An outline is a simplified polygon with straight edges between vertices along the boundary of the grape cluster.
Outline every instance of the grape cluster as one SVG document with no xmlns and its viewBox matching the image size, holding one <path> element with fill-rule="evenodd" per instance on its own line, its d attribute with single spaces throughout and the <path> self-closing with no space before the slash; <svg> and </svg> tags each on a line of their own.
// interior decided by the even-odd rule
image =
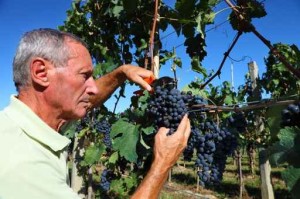
<svg viewBox="0 0 300 199">
<path fill-rule="evenodd" d="M 94 129 L 99 133 L 101 133 L 105 136 L 103 138 L 103 142 L 107 148 L 108 149 L 112 149 L 112 142 L 110 137 L 111 125 L 105 118 L 101 120 L 100 121 L 95 123 Z"/>
<path fill-rule="evenodd" d="M 114 173 L 110 170 L 106 169 L 104 169 L 101 175 L 100 184 L 100 189 L 106 192 L 109 190 L 111 181 L 114 177 Z"/>
<path fill-rule="evenodd" d="M 290 104 L 286 107 L 288 108 L 283 109 L 281 114 L 282 118 L 282 120 L 281 124 L 283 127 L 286 126 L 296 126 L 300 127 L 300 102 L 296 104 Z"/>
<path fill-rule="evenodd" d="M 89 123 L 89 118 L 90 117 L 86 116 L 80 120 L 79 121 L 76 126 L 75 131 L 78 132 L 79 132 L 85 128 L 88 127 Z"/>
<path fill-rule="evenodd" d="M 110 137 L 111 125 L 106 118 L 103 118 L 99 119 L 100 111 L 100 109 L 94 109 L 84 117 L 77 123 L 75 131 L 78 132 L 79 132 L 84 129 L 87 128 L 92 132 L 96 132 L 102 134 L 103 134 L 103 142 L 108 150 L 112 149 L 112 142 Z"/>
<path fill-rule="evenodd" d="M 169 135 L 173 134 L 177 128 L 180 122 L 183 117 L 187 112 L 187 108 L 184 101 L 183 96 L 180 92 L 180 91 L 174 88 L 157 86 L 154 93 L 150 96 L 149 103 L 148 112 L 154 121 L 154 122 L 156 129 L 163 127 L 169 128 L 170 130 L 168 134 Z"/>
<path fill-rule="evenodd" d="M 189 137 L 188 144 L 183 153 L 184 159 L 191 162 L 195 150 L 197 155 L 195 162 L 195 166 L 199 168 L 197 172 L 200 179 L 200 184 L 203 186 L 217 184 L 222 180 L 222 176 L 225 169 L 226 161 L 227 157 L 232 154 L 232 153 L 237 146 L 237 137 L 224 128 L 220 129 L 213 121 L 208 120 L 206 115 L 209 110 L 207 107 L 207 101 L 200 96 L 194 95 L 190 92 L 181 92 L 173 88 L 164 88 L 158 87 L 150 98 L 148 110 L 156 128 L 163 127 L 171 128 L 171 134 L 177 129 L 178 125 L 184 114 L 189 113 L 189 117 L 191 122 L 191 136 Z"/>
<path fill-rule="evenodd" d="M 207 120 L 199 124 L 199 128 L 193 129 L 192 136 L 188 142 L 195 142 L 191 145 L 193 145 L 197 153 L 195 164 L 199 169 L 197 173 L 199 177 L 201 186 L 211 185 L 218 184 L 221 182 L 225 168 L 226 162 L 227 157 L 232 154 L 234 150 L 237 146 L 237 139 L 235 135 L 231 134 L 228 130 L 224 128 L 221 129 L 212 121 Z"/>
<path fill-rule="evenodd" d="M 243 112 L 237 112 L 233 114 L 228 118 L 228 120 L 229 126 L 236 129 L 239 133 L 244 133 L 246 131 L 246 127 L 248 123 Z"/>
</svg>

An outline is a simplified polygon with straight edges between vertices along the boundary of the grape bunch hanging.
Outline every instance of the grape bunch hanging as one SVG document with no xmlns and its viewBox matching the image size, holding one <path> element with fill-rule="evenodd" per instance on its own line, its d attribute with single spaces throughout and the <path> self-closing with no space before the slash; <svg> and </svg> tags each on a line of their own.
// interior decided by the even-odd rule
<svg viewBox="0 0 300 199">
<path fill-rule="evenodd" d="M 149 102 L 149 106 L 148 110 L 150 115 L 154 120 L 154 125 L 155 123 L 156 130 L 161 127 L 165 127 L 170 129 L 168 135 L 170 135 L 174 133 L 183 117 L 187 112 L 187 107 L 186 107 L 183 95 L 181 95 L 180 91 L 176 89 L 171 89 L 167 87 L 166 88 L 158 86 L 157 86 L 154 93 L 151 97 Z"/>
<path fill-rule="evenodd" d="M 90 132 L 92 132 L 101 136 L 102 138 L 102 140 L 108 151 L 112 149 L 112 142 L 110 137 L 111 125 L 107 119 L 105 117 L 99 118 L 100 113 L 100 109 L 99 108 L 95 108 L 94 110 L 89 113 L 77 123 L 76 128 L 76 132 L 79 132 L 84 129 L 90 130 Z"/>
<path fill-rule="evenodd" d="M 293 104 L 289 104 L 286 108 L 282 110 L 281 117 L 282 115 L 282 120 L 281 124 L 283 127 L 288 126 L 296 126 L 300 127 L 300 102 Z"/>
<path fill-rule="evenodd" d="M 232 153 L 237 146 L 237 137 L 224 128 L 220 129 L 213 121 L 207 118 L 207 112 L 210 110 L 204 106 L 207 105 L 207 101 L 200 96 L 194 95 L 190 92 L 181 92 L 173 87 L 168 86 L 164 87 L 158 86 L 154 89 L 154 93 L 150 96 L 148 104 L 148 111 L 150 118 L 153 122 L 156 130 L 161 127 L 165 127 L 170 129 L 168 135 L 172 135 L 176 130 L 181 120 L 186 113 L 188 113 L 191 124 L 191 135 L 188 141 L 188 145 L 184 151 L 184 160 L 191 161 L 196 151 L 196 156 L 195 165 L 198 169 L 197 173 L 200 180 L 200 185 L 204 186 L 208 185 L 212 185 L 220 183 L 225 167 L 227 157 L 232 154 Z"/>
</svg>

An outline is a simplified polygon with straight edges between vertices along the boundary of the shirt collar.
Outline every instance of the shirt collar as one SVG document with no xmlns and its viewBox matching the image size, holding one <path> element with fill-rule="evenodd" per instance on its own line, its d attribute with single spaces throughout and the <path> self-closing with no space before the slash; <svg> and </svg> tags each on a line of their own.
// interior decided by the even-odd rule
<svg viewBox="0 0 300 199">
<path fill-rule="evenodd" d="M 49 147 L 56 152 L 64 149 L 70 142 L 70 141 L 67 137 L 63 136 L 53 129 L 48 125 L 32 111 L 29 107 L 15 97 L 15 96 L 11 96 L 10 105 L 4 110 L 9 117 L 18 124 L 19 127 L 28 135 L 34 139 Z"/>
</svg>

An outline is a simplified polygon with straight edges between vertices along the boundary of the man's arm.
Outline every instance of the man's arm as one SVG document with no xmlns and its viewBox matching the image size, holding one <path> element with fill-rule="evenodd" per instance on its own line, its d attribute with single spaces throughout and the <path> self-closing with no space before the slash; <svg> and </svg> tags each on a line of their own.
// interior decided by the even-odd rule
<svg viewBox="0 0 300 199">
<path fill-rule="evenodd" d="M 124 83 L 124 81 L 128 79 L 129 81 L 134 82 L 141 86 L 142 88 L 150 91 L 151 89 L 150 85 L 145 81 L 144 82 L 144 78 L 148 77 L 153 76 L 153 73 L 150 71 L 137 66 L 129 65 L 122 65 L 113 71 L 103 76 L 96 80 L 96 85 L 99 91 L 97 95 L 91 97 L 90 101 L 91 101 L 93 107 L 97 106 L 101 106 L 113 93 L 118 87 Z"/>
<path fill-rule="evenodd" d="M 186 114 L 180 124 L 177 130 L 173 135 L 167 136 L 168 129 L 164 128 L 160 128 L 158 132 L 155 137 L 154 154 L 154 159 L 150 169 L 146 176 L 143 180 L 134 194 L 133 193 L 132 199 L 154 199 L 158 198 L 160 192 L 167 178 L 168 173 L 171 168 L 176 162 L 187 144 L 188 139 L 191 131 L 190 126 L 190 122 Z"/>
</svg>

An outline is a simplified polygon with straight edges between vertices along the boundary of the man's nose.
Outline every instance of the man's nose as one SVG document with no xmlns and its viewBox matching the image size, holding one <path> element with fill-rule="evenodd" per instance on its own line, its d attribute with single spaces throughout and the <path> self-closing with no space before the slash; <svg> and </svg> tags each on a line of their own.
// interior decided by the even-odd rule
<svg viewBox="0 0 300 199">
<path fill-rule="evenodd" d="M 87 93 L 91 95 L 95 95 L 98 94 L 99 90 L 98 89 L 95 81 L 93 77 L 90 77 L 87 82 L 88 83 L 87 88 Z"/>
</svg>

